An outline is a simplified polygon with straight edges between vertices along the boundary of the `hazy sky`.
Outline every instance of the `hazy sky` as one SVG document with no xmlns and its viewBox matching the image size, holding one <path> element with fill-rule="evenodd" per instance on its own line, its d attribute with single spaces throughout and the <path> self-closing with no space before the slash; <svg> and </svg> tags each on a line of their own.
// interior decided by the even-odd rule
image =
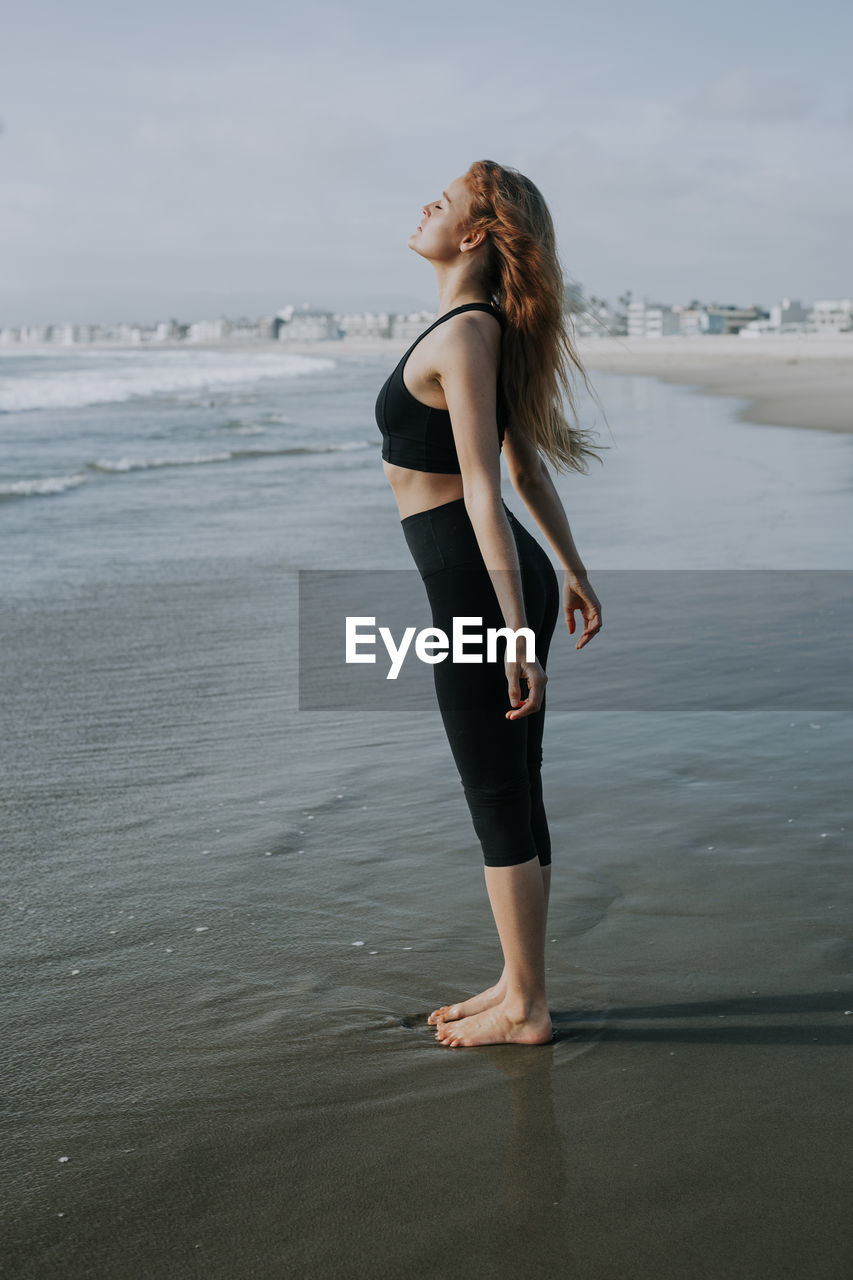
<svg viewBox="0 0 853 1280">
<path fill-rule="evenodd" d="M 32 1 L 5 12 L 0 58 L 0 323 L 175 318 L 266 313 L 290 303 L 340 308 L 436 308 L 433 268 L 406 246 L 423 206 L 478 157 L 516 166 L 537 183 L 553 210 L 564 269 L 589 292 L 613 300 L 626 289 L 649 300 L 771 304 L 785 294 L 807 301 L 853 293 L 853 80 L 853 5 L 834 0 L 792 5 L 788 0 L 636 1 L 451 0 L 275 3 L 259 0 L 116 4 L 114 0 Z"/>
</svg>

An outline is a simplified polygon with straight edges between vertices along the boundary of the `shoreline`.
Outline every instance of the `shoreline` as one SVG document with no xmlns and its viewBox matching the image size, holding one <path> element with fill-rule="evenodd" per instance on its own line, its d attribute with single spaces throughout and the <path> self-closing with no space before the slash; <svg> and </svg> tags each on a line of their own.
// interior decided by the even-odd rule
<svg viewBox="0 0 853 1280">
<path fill-rule="evenodd" d="M 697 388 L 704 394 L 745 399 L 737 419 L 757 424 L 825 430 L 846 434 L 853 433 L 853 334 L 832 336 L 794 334 L 746 339 L 731 335 L 686 337 L 674 336 L 655 339 L 611 337 L 578 341 L 575 349 L 589 373 L 601 372 L 657 377 L 664 381 Z M 387 352 L 402 355 L 412 339 L 353 338 L 334 343 L 315 341 L 269 344 L 297 354 L 359 357 Z"/>
<path fill-rule="evenodd" d="M 853 333 L 828 336 L 806 334 L 768 335 L 745 339 L 735 335 L 646 338 L 608 337 L 577 340 L 576 351 L 586 371 L 657 377 L 667 382 L 694 387 L 704 394 L 739 398 L 748 402 L 737 412 L 738 419 L 757 424 L 826 430 L 838 433 L 853 433 Z M 0 348 L 0 355 L 116 350 L 180 350 L 281 353 L 334 359 L 403 355 L 413 338 L 352 337 L 336 341 L 315 339 L 237 343 L 88 344 L 66 347 L 51 345 Z"/>
<path fill-rule="evenodd" d="M 578 355 L 588 371 L 659 377 L 662 381 L 695 387 L 705 394 L 740 398 L 749 402 L 738 411 L 738 419 L 756 424 L 816 429 L 844 433 L 853 433 L 853 334 L 827 338 L 808 335 L 789 335 L 748 339 L 733 336 L 647 339 L 605 338 L 577 343 Z"/>
</svg>

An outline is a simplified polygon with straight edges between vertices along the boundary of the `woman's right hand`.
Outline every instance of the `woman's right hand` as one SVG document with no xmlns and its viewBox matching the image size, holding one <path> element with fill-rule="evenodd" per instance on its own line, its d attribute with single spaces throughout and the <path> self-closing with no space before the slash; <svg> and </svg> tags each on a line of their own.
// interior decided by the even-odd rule
<svg viewBox="0 0 853 1280">
<path fill-rule="evenodd" d="M 601 604 L 586 575 L 578 575 L 567 569 L 564 574 L 563 607 L 569 631 L 573 635 L 576 628 L 575 611 L 579 611 L 584 619 L 584 630 L 577 642 L 576 649 L 580 649 L 592 639 L 601 629 L 603 625 Z"/>
</svg>

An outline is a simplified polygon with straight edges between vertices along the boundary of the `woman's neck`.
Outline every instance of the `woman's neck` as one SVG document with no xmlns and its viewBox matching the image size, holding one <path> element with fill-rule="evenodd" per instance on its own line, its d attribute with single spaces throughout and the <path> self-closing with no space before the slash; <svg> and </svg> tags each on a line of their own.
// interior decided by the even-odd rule
<svg viewBox="0 0 853 1280">
<path fill-rule="evenodd" d="M 439 314 L 443 315 L 457 307 L 470 303 L 492 303 L 480 281 L 472 278 L 472 273 L 467 263 L 463 263 L 464 271 L 460 270 L 460 266 L 448 267 L 436 265 L 439 301 Z"/>
</svg>

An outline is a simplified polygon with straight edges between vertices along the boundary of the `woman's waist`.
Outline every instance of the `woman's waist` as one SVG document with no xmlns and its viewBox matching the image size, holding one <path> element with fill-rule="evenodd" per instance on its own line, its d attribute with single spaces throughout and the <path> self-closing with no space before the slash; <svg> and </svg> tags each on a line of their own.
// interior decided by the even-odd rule
<svg viewBox="0 0 853 1280">
<path fill-rule="evenodd" d="M 391 486 L 402 520 L 452 501 L 461 500 L 464 494 L 461 473 L 423 471 L 383 461 L 383 468 Z"/>
<path fill-rule="evenodd" d="M 400 520 L 403 532 L 416 564 L 423 576 L 441 569 L 465 565 L 478 567 L 485 571 L 485 565 L 477 537 L 466 507 L 464 496 L 411 514 Z M 502 499 L 502 504 L 515 536 L 520 527 L 513 514 Z"/>
<path fill-rule="evenodd" d="M 474 533 L 463 495 L 449 500 L 439 501 L 418 510 L 413 511 L 401 518 L 401 524 L 404 529 L 414 527 L 419 524 L 430 524 L 450 518 L 452 527 L 458 527 L 459 519 Z M 501 497 L 501 502 L 507 517 L 515 527 L 520 527 L 514 514 Z"/>
</svg>

